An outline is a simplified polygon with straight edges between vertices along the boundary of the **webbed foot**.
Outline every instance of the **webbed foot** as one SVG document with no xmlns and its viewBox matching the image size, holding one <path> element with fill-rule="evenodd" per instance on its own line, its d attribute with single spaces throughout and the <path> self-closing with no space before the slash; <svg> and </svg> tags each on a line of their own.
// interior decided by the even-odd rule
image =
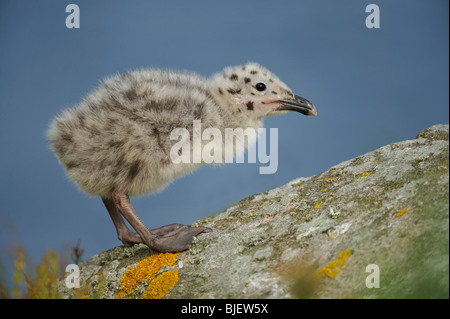
<svg viewBox="0 0 450 319">
<path fill-rule="evenodd" d="M 190 248 L 194 236 L 204 232 L 210 232 L 211 228 L 201 227 L 192 227 L 180 224 L 173 224 L 161 227 L 150 231 L 142 222 L 134 210 L 130 202 L 129 197 L 126 193 L 119 191 L 114 191 L 110 198 L 102 198 L 105 205 L 111 217 L 116 228 L 119 239 L 126 245 L 130 245 L 143 242 L 151 249 L 161 252 L 178 252 L 186 250 Z M 136 233 L 128 229 L 122 217 L 124 217 L 134 229 Z"/>
<path fill-rule="evenodd" d="M 149 248 L 155 249 L 161 252 L 178 252 L 183 251 L 189 249 L 193 241 L 193 237 L 201 233 L 206 233 L 211 231 L 211 229 L 206 227 L 193 227 L 182 225 L 181 226 L 156 238 L 153 243 L 153 247 Z"/>
</svg>

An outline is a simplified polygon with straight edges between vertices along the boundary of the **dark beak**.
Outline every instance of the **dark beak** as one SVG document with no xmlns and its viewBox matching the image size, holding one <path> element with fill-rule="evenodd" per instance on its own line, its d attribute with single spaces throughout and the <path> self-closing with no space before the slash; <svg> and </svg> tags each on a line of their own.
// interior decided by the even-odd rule
<svg viewBox="0 0 450 319">
<path fill-rule="evenodd" d="M 296 95 L 293 99 L 279 100 L 278 102 L 282 103 L 282 106 L 281 106 L 276 110 L 280 111 L 284 110 L 295 111 L 299 112 L 305 115 L 311 115 L 316 116 L 317 112 L 315 106 L 310 102 L 308 100 Z"/>
</svg>

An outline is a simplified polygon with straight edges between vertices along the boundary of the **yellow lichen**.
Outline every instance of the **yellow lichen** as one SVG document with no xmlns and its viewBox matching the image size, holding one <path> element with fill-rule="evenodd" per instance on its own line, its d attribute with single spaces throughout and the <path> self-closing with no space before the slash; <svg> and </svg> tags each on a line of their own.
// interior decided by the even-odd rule
<svg viewBox="0 0 450 319">
<path fill-rule="evenodd" d="M 115 298 L 132 298 L 136 288 L 145 283 L 149 283 L 145 295 L 159 296 L 160 299 L 167 294 L 175 285 L 178 280 L 178 272 L 169 271 L 170 275 L 164 275 L 166 273 L 164 272 L 157 277 L 156 276 L 163 266 L 171 267 L 176 263 L 179 253 L 175 254 L 171 253 L 156 253 L 146 259 L 142 260 L 132 267 L 126 270 L 120 282 L 121 286 Z M 151 290 L 156 287 L 157 289 L 157 293 L 152 294 Z M 157 279 L 163 275 L 162 279 Z M 157 281 L 154 284 L 153 281 Z"/>
<path fill-rule="evenodd" d="M 327 264 L 327 266 L 316 271 L 315 274 L 316 278 L 323 278 L 324 276 L 328 276 L 329 278 L 333 278 L 338 274 L 340 273 L 340 268 L 344 267 L 346 264 L 347 259 L 348 259 L 352 252 L 350 249 L 347 249 L 340 253 L 339 252 L 338 259 L 332 261 Z"/>
<path fill-rule="evenodd" d="M 396 217 L 398 217 L 404 215 L 408 213 L 408 210 L 406 209 L 402 209 L 396 213 Z"/>
<path fill-rule="evenodd" d="M 371 175 L 373 173 L 371 172 L 364 172 L 360 174 L 362 178 L 363 177 L 366 177 Z"/>
<path fill-rule="evenodd" d="M 321 207 L 320 203 L 319 205 L 317 205 L 313 208 L 318 209 Z"/>
<path fill-rule="evenodd" d="M 325 276 L 329 276 L 327 277 L 334 278 L 340 271 L 340 269 L 338 268 L 333 269 L 327 268 L 321 268 L 323 269 L 319 269 L 315 274 L 317 278 L 322 278 Z"/>
<path fill-rule="evenodd" d="M 174 287 L 178 280 L 178 270 L 174 270 L 170 271 L 164 272 L 151 281 L 149 285 L 143 295 L 143 299 L 160 299 L 170 292 L 170 289 Z"/>
</svg>

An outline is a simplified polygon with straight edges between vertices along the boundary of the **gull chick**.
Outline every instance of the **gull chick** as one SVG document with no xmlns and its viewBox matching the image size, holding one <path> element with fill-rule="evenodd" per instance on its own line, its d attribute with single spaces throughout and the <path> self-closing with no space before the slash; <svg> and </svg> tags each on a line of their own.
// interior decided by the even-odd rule
<svg viewBox="0 0 450 319">
<path fill-rule="evenodd" d="M 171 131 L 178 128 L 185 128 L 193 135 L 193 120 L 200 120 L 203 128 L 219 128 L 222 134 L 226 128 L 257 128 L 262 126 L 262 118 L 295 110 L 306 115 L 317 115 L 316 108 L 309 101 L 295 94 L 271 72 L 257 63 L 247 63 L 242 65 L 227 68 L 208 79 L 191 72 L 176 72 L 158 69 L 145 69 L 133 71 L 107 78 L 77 105 L 64 111 L 53 119 L 47 134 L 51 147 L 68 175 L 84 192 L 101 198 L 115 226 L 119 240 L 126 245 L 144 242 L 150 249 L 162 252 L 179 252 L 189 248 L 195 235 L 211 230 L 207 228 L 173 224 L 150 230 L 143 223 L 134 210 L 129 197 L 143 195 L 160 190 L 177 178 L 198 168 L 203 163 L 172 163 L 170 155 L 171 147 L 178 141 L 170 140 Z M 128 228 L 123 218 L 131 225 L 135 232 Z"/>
</svg>

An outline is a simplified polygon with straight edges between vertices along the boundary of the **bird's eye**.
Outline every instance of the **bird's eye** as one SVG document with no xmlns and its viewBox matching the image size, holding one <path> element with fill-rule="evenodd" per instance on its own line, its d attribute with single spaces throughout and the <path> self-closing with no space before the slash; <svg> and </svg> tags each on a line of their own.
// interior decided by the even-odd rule
<svg viewBox="0 0 450 319">
<path fill-rule="evenodd" d="M 261 83 L 257 83 L 255 87 L 258 91 L 264 91 L 266 89 L 266 85 L 264 83 L 260 82 Z"/>
</svg>

